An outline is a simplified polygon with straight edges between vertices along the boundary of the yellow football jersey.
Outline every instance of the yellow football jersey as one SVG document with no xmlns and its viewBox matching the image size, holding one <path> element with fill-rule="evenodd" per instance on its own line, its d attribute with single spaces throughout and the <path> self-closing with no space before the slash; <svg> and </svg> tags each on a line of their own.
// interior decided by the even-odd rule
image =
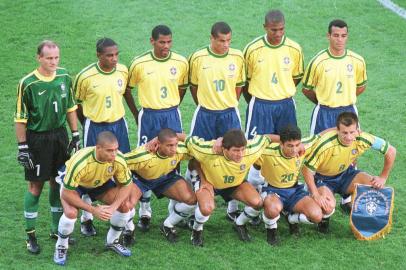
<svg viewBox="0 0 406 270">
<path fill-rule="evenodd" d="M 279 100 L 292 97 L 296 92 L 296 86 L 293 79 L 302 79 L 304 67 L 303 60 L 303 54 L 300 45 L 284 36 L 280 44 L 275 46 L 269 43 L 266 35 L 257 38 L 247 45 L 243 51 L 247 70 L 247 79 L 249 83 L 248 91 L 251 95 L 264 100 Z"/>
<path fill-rule="evenodd" d="M 94 122 L 114 122 L 122 118 L 125 114 L 125 110 L 122 101 L 122 97 L 126 88 L 128 76 L 128 71 L 125 65 L 118 64 L 114 70 L 109 73 L 102 71 L 97 63 L 94 63 L 82 70 L 76 77 L 74 87 L 75 96 L 78 102 L 82 104 L 84 116 Z"/>
<path fill-rule="evenodd" d="M 244 180 L 246 175 L 250 168 L 261 155 L 263 151 L 271 142 L 269 138 L 265 136 L 257 136 L 250 140 L 249 139 L 242 161 L 238 163 L 228 159 L 223 155 L 215 154 L 212 149 L 214 141 L 210 141 L 206 142 L 198 137 L 188 137 L 186 141 L 186 145 L 191 155 L 199 162 L 208 182 L 213 185 L 214 188 L 219 189 L 223 189 L 240 185 Z"/>
<path fill-rule="evenodd" d="M 206 47 L 197 51 L 191 55 L 189 59 L 190 73 L 189 83 L 198 87 L 197 95 L 199 104 L 205 108 L 212 110 L 222 110 L 238 106 L 238 102 L 235 90 L 236 87 L 242 87 L 245 83 L 245 69 L 243 56 L 241 51 L 230 48 L 227 54 L 222 55 L 218 55 L 212 52 L 210 48 Z"/>
<path fill-rule="evenodd" d="M 319 104 L 331 107 L 349 106 L 356 103 L 356 88 L 365 85 L 367 81 L 366 65 L 364 59 L 359 55 L 347 49 L 345 55 L 338 57 L 332 56 L 328 49 L 322 51 L 313 58 L 307 67 L 303 79 L 303 87 L 315 91 Z"/>
<path fill-rule="evenodd" d="M 66 163 L 66 174 L 63 181 L 63 185 L 67 189 L 73 190 L 79 186 L 87 188 L 95 188 L 101 186 L 113 177 L 115 181 L 125 185 L 131 184 L 131 174 L 128 168 L 123 155 L 120 151 L 118 153 L 114 162 L 101 162 L 96 159 L 96 147 L 86 147 L 75 153 Z"/>
<path fill-rule="evenodd" d="M 350 146 L 345 146 L 340 142 L 336 131 L 331 131 L 322 135 L 321 137 L 314 147 L 314 149 L 305 162 L 306 166 L 312 170 L 322 175 L 329 176 L 334 176 L 339 174 L 348 169 L 348 168 L 359 156 L 372 147 L 377 139 L 378 138 L 363 131 Z M 385 155 L 389 147 L 389 143 L 380 139 L 384 142 L 379 147 L 379 151 Z"/>
<path fill-rule="evenodd" d="M 147 151 L 143 145 L 124 155 L 125 156 L 129 169 L 133 171 L 146 180 L 154 180 L 168 174 L 173 171 L 182 160 L 187 160 L 191 159 L 188 151 L 184 143 L 179 143 L 177 149 L 175 156 L 171 157 L 164 157 L 155 152 L 155 154 Z"/>
<path fill-rule="evenodd" d="M 179 88 L 186 88 L 188 85 L 188 63 L 186 58 L 174 52 L 170 52 L 167 58 L 163 59 L 156 58 L 151 50 L 133 59 L 129 69 L 129 85 L 131 88 L 137 86 L 139 103 L 143 108 L 158 109 L 164 109 L 179 105 L 180 101 Z"/>
<path fill-rule="evenodd" d="M 278 188 L 288 188 L 293 187 L 297 183 L 301 168 L 305 159 L 311 152 L 318 139 L 318 136 L 313 136 L 302 140 L 305 148 L 305 154 L 299 157 L 286 157 L 283 153 L 280 144 L 273 143 L 267 147 L 266 147 L 261 156 L 255 163 L 257 165 L 261 167 L 261 175 L 264 176 L 266 182 L 272 186 Z"/>
</svg>

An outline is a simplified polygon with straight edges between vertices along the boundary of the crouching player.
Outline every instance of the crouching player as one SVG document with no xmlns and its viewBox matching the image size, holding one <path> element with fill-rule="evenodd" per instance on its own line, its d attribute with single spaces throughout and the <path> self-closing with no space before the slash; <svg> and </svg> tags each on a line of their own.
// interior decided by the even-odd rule
<svg viewBox="0 0 406 270">
<path fill-rule="evenodd" d="M 173 243 L 177 241 L 177 234 L 174 226 L 187 217 L 194 211 L 196 202 L 196 197 L 190 185 L 177 173 L 176 169 L 182 160 L 188 160 L 191 158 L 188 153 L 187 149 L 183 143 L 178 143 L 177 135 L 172 129 L 165 128 L 160 131 L 157 138 L 157 146 L 157 150 L 154 154 L 146 150 L 145 146 L 142 146 L 125 155 L 128 166 L 133 174 L 133 181 L 144 193 L 151 190 L 159 198 L 166 197 L 176 201 L 173 210 L 161 225 L 160 230 L 169 242 Z M 132 237 L 134 228 L 134 224 L 130 224 L 129 229 L 125 231 L 123 239 L 126 246 L 134 242 Z"/>
<path fill-rule="evenodd" d="M 243 202 L 247 206 L 244 211 L 236 219 L 234 226 L 241 240 L 249 242 L 251 238 L 244 224 L 252 218 L 259 215 L 259 211 L 262 207 L 262 200 L 259 194 L 252 185 L 244 180 L 245 177 L 250 168 L 261 155 L 266 146 L 270 144 L 271 140 L 265 136 L 256 136 L 254 139 L 247 141 L 243 132 L 238 129 L 231 129 L 225 133 L 222 143 L 222 153 L 218 154 L 214 153 L 212 149 L 214 141 L 206 142 L 196 137 L 191 137 L 187 138 L 185 143 L 190 153 L 200 164 L 202 171 L 200 185 L 196 191 L 198 206 L 195 211 L 195 223 L 194 221 L 191 240 L 193 245 L 198 246 L 203 246 L 203 225 L 209 218 L 215 207 L 214 196 L 219 194 L 227 202 L 233 199 Z"/>
<path fill-rule="evenodd" d="M 123 256 L 131 256 L 131 251 L 120 244 L 118 240 L 123 229 L 128 219 L 130 206 L 128 202 L 128 197 L 133 190 L 137 193 L 139 198 L 141 194 L 137 187 L 132 188 L 131 175 L 123 155 L 118 150 L 118 143 L 116 137 L 109 131 L 99 133 L 95 147 L 88 147 L 80 150 L 66 162 L 65 172 L 62 176 L 63 182 L 61 189 L 61 200 L 63 208 L 63 214 L 59 221 L 58 232 L 58 239 L 56 245 L 54 256 L 54 262 L 60 265 L 64 265 L 67 259 L 67 255 L 69 235 L 73 232 L 78 213 L 78 209 L 82 209 L 91 213 L 98 218 L 104 221 L 110 220 L 110 228 L 107 234 L 106 244 L 106 248 L 110 249 Z M 88 194 L 92 200 L 98 200 L 106 204 L 104 205 L 91 206 L 80 198 L 84 194 Z M 110 179 L 114 178 L 115 182 Z"/>
<path fill-rule="evenodd" d="M 371 185 L 375 188 L 383 188 L 395 161 L 396 153 L 396 149 L 386 141 L 380 138 L 365 132 L 360 132 L 358 118 L 356 114 L 352 112 L 343 112 L 338 117 L 336 123 L 337 130 L 330 131 L 323 134 L 314 147 L 314 151 L 309 156 L 306 160 L 303 170 L 303 175 L 310 192 L 317 203 L 321 206 L 324 211 L 334 210 L 336 203 L 333 193 L 337 193 L 344 197 L 353 194 L 357 184 Z M 384 154 L 384 166 L 379 176 L 373 176 L 354 168 L 353 163 L 357 158 L 370 148 L 378 151 Z M 324 233 L 328 232 L 329 222 L 329 215 L 322 218 L 324 219 L 319 224 L 319 231 Z"/>
<path fill-rule="evenodd" d="M 288 220 L 291 234 L 299 234 L 297 223 L 301 222 L 311 224 L 320 222 L 322 218 L 322 211 L 319 205 L 310 197 L 308 192 L 304 190 L 304 185 L 298 183 L 298 177 L 306 155 L 310 154 L 312 147 L 317 140 L 316 135 L 308 139 L 301 140 L 301 131 L 297 126 L 288 125 L 280 131 L 280 144 L 274 143 L 267 147 L 261 156 L 256 162 L 254 166 L 261 169 L 261 173 L 265 179 L 265 184 L 262 188 L 262 196 L 264 203 L 263 219 L 267 233 L 267 242 L 271 245 L 276 245 L 280 242 L 277 236 L 277 222 L 283 210 L 289 213 Z M 305 150 L 304 154 L 298 155 L 302 151 L 303 145 Z"/>
</svg>

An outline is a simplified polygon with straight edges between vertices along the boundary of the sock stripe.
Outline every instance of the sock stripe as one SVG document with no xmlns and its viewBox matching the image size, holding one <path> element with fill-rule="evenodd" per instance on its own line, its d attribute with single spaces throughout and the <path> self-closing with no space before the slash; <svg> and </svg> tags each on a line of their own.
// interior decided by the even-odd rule
<svg viewBox="0 0 406 270">
<path fill-rule="evenodd" d="M 30 212 L 24 211 L 24 217 L 29 219 L 33 219 L 38 217 L 38 212 Z"/>
</svg>

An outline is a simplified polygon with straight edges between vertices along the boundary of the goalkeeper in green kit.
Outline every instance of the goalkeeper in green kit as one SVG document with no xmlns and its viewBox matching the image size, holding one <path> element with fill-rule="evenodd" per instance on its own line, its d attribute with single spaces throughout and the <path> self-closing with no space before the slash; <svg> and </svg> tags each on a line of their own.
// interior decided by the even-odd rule
<svg viewBox="0 0 406 270">
<path fill-rule="evenodd" d="M 77 125 L 76 105 L 72 93 L 72 83 L 71 78 L 65 69 L 58 67 L 59 59 L 59 47 L 55 42 L 46 40 L 40 43 L 37 49 L 38 68 L 21 79 L 17 88 L 17 94 L 16 109 L 14 117 L 15 127 L 18 144 L 18 162 L 25 168 L 25 178 L 29 186 L 24 197 L 24 215 L 26 223 L 27 249 L 31 254 L 39 254 L 40 250 L 35 233 L 36 223 L 38 212 L 39 200 L 45 181 L 49 181 L 49 200 L 52 219 L 50 237 L 56 239 L 59 219 L 63 211 L 60 200 L 59 185 L 54 181 L 58 170 L 69 157 L 71 152 L 77 151 L 80 147 L 80 138 Z M 73 137 L 70 142 L 65 125 L 67 120 Z"/>
</svg>

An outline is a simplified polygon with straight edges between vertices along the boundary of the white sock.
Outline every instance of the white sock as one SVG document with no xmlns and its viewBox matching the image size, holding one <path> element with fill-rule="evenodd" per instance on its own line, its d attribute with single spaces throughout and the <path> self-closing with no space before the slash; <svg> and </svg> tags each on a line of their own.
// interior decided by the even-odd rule
<svg viewBox="0 0 406 270">
<path fill-rule="evenodd" d="M 312 222 L 308 220 L 308 218 L 302 213 L 293 213 L 288 215 L 288 222 L 291 224 L 303 223 L 308 224 L 313 224 Z"/>
<path fill-rule="evenodd" d="M 135 215 L 135 208 L 132 208 L 129 213 L 129 216 L 128 221 L 125 226 L 125 230 L 128 230 L 133 231 L 135 228 L 134 224 L 133 219 Z"/>
<path fill-rule="evenodd" d="M 235 212 L 239 210 L 238 207 L 238 201 L 236 200 L 232 200 L 228 202 L 227 212 L 230 213 Z"/>
<path fill-rule="evenodd" d="M 142 196 L 140 201 L 139 214 L 140 217 L 145 216 L 151 217 L 152 215 L 152 210 L 150 205 L 150 201 L 152 193 L 151 190 L 147 190 Z"/>
<path fill-rule="evenodd" d="M 345 198 L 341 198 L 341 204 L 343 204 L 350 203 L 352 198 L 351 194 L 350 196 L 349 196 Z"/>
<path fill-rule="evenodd" d="M 255 169 L 255 168 L 256 167 L 252 166 L 251 167 L 248 174 L 247 181 L 253 185 L 257 190 L 261 188 L 261 187 L 264 183 L 264 177 L 261 175 L 260 170 Z"/>
<path fill-rule="evenodd" d="M 176 203 L 174 207 L 174 211 L 166 218 L 164 222 L 164 226 L 171 228 L 175 226 L 177 224 L 182 220 L 189 216 L 193 211 L 195 209 L 195 205 L 190 205 L 183 203 Z"/>
<path fill-rule="evenodd" d="M 178 203 L 176 200 L 170 199 L 169 198 L 168 209 L 169 214 L 172 214 L 174 210 L 175 205 Z"/>
<path fill-rule="evenodd" d="M 236 220 L 236 224 L 239 225 L 244 225 L 250 220 L 256 217 L 260 214 L 260 211 L 258 211 L 252 208 L 252 207 L 247 206 L 243 209 L 245 210 L 240 214 Z"/>
<path fill-rule="evenodd" d="M 199 207 L 197 204 L 195 211 L 195 221 L 193 227 L 194 230 L 199 231 L 203 230 L 203 226 L 205 222 L 207 222 L 210 216 L 204 216 L 201 212 Z"/>
<path fill-rule="evenodd" d="M 330 217 L 334 214 L 335 210 L 335 207 L 332 212 L 328 214 L 323 215 L 323 219 L 326 219 Z"/>
<path fill-rule="evenodd" d="M 93 220 L 93 214 L 84 210 L 82 210 L 81 221 L 82 223 L 88 220 Z M 92 201 L 89 195 L 88 194 L 84 194 L 81 199 L 85 202 L 90 205 L 92 204 Z"/>
<path fill-rule="evenodd" d="M 69 235 L 73 232 L 75 223 L 77 219 L 73 219 L 67 218 L 64 213 L 59 220 L 58 231 L 58 239 L 56 243 L 56 248 L 59 246 L 63 246 L 67 248 L 68 248 L 69 244 L 68 245 Z"/>
<path fill-rule="evenodd" d="M 279 220 L 280 216 L 279 214 L 277 217 L 276 217 L 272 219 L 267 218 L 263 212 L 263 220 L 265 224 L 265 228 L 270 229 L 276 229 L 277 227 L 277 221 Z"/>
<path fill-rule="evenodd" d="M 111 226 L 107 234 L 106 244 L 110 244 L 112 243 L 119 238 L 121 234 L 123 229 L 129 218 L 130 212 L 124 213 L 120 213 L 122 212 L 115 211 L 112 215 L 110 222 Z"/>
</svg>

